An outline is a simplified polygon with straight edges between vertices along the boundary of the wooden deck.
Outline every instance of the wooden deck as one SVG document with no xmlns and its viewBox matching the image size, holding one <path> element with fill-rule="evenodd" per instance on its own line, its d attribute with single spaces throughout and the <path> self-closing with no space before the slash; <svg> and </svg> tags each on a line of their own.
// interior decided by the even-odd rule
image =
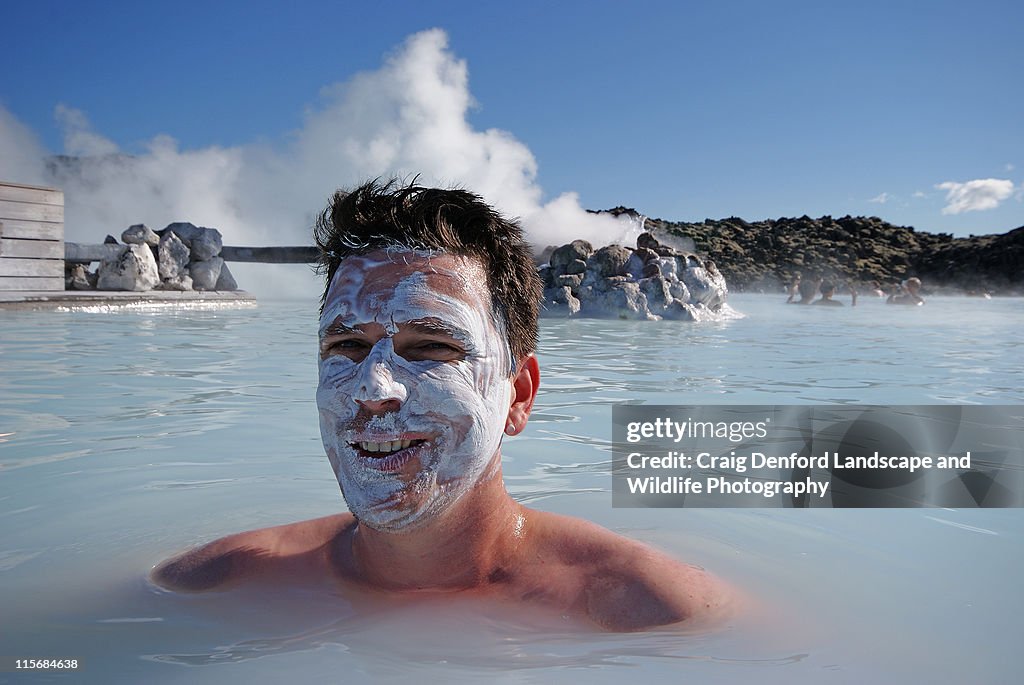
<svg viewBox="0 0 1024 685">
<path fill-rule="evenodd" d="M 57 292 L 47 291 L 34 291 L 0 292 L 0 310 L 95 310 L 109 308 L 139 309 L 168 307 L 201 309 L 208 308 L 247 308 L 256 306 L 256 299 L 246 291 L 161 291 L 157 290 L 141 292 L 125 291 L 61 291 Z"/>
<path fill-rule="evenodd" d="M 64 193 L 58 189 L 0 181 L 0 309 L 39 309 L 170 306 L 195 307 L 255 306 L 255 297 L 244 291 L 223 292 L 211 291 L 87 291 L 65 290 L 65 263 L 93 263 L 118 254 L 124 248 L 119 245 L 64 243 Z M 224 246 L 220 255 L 225 261 L 277 263 L 312 263 L 318 259 L 318 249 L 312 246 L 245 247 Z"/>
</svg>

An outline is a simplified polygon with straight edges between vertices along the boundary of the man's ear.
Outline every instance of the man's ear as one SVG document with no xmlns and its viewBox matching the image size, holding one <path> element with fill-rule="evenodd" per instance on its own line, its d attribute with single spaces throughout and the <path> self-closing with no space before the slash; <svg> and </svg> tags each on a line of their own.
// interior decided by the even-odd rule
<svg viewBox="0 0 1024 685">
<path fill-rule="evenodd" d="M 539 365 L 535 355 L 529 354 L 518 365 L 516 374 L 512 377 L 513 387 L 512 400 L 506 420 L 506 434 L 515 435 L 522 431 L 526 424 L 538 391 L 540 378 Z"/>
</svg>

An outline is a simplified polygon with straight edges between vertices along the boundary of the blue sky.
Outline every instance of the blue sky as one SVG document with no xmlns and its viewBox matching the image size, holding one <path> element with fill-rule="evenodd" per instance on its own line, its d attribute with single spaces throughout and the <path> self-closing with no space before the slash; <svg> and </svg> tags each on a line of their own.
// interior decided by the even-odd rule
<svg viewBox="0 0 1024 685">
<path fill-rule="evenodd" d="M 785 216 L 876 215 L 894 223 L 960 235 L 1002 232 L 1024 224 L 1024 40 L 1024 4 L 1017 2 L 662 2 L 514 3 L 472 2 L 65 2 L 5 3 L 5 66 L 0 72 L 0 168 L 5 180 L 40 181 L 24 160 L 36 153 L 128 152 L 141 158 L 130 179 L 105 170 L 80 187 L 69 181 L 69 234 L 75 236 L 75 211 L 83 226 L 188 219 L 208 225 L 259 223 L 237 206 L 258 206 L 275 221 L 251 236 L 263 241 L 276 230 L 304 229 L 329 189 L 383 173 L 423 173 L 426 179 L 473 187 L 542 234 L 545 223 L 575 221 L 576 205 L 595 210 L 625 204 L 651 216 L 681 221 L 738 216 L 751 220 Z M 277 187 L 282 211 L 269 208 Z M 410 131 L 421 120 L 429 136 Z M 91 200 L 85 186 L 102 188 Z"/>
</svg>

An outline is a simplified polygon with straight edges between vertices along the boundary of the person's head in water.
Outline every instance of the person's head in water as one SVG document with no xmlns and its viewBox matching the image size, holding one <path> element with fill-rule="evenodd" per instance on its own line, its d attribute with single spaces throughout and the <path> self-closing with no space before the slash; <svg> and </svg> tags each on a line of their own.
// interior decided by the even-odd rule
<svg viewBox="0 0 1024 685">
<path fill-rule="evenodd" d="M 812 278 L 808 278 L 801 281 L 798 286 L 798 290 L 800 298 L 799 303 L 804 304 L 810 303 L 814 298 L 816 294 L 818 281 Z"/>
<path fill-rule="evenodd" d="M 523 363 L 536 348 L 541 285 L 521 229 L 470 192 L 371 182 L 350 192 L 337 192 L 319 219 L 315 236 L 322 253 L 321 269 L 327 275 L 320 320 L 320 378 L 317 395 L 323 443 L 351 512 L 365 525 L 383 531 L 410 531 L 434 519 L 478 484 L 499 471 L 501 434 L 521 431 L 533 399 L 524 404 L 515 387 Z"/>
<path fill-rule="evenodd" d="M 454 255 L 479 260 L 483 268 L 494 314 L 507 331 L 508 342 L 514 357 L 519 359 L 536 350 L 542 287 L 533 258 L 532 250 L 517 222 L 504 218 L 477 195 L 464 190 L 425 188 L 414 184 L 402 185 L 393 180 L 386 183 L 372 181 L 350 191 L 338 190 L 317 220 L 314 237 L 320 251 L 319 272 L 325 275 L 325 288 L 321 297 L 321 314 L 324 310 L 332 280 L 343 258 L 376 250 L 401 248 Z"/>
<path fill-rule="evenodd" d="M 574 616 L 609 630 L 632 631 L 729 615 L 732 592 L 706 572 L 588 522 L 527 507 L 510 496 L 500 473 L 502 436 L 520 433 L 528 420 L 540 379 L 535 350 L 541 285 L 521 230 L 469 192 L 372 182 L 350 192 L 337 192 L 319 219 L 315 235 L 323 256 L 320 266 L 327 277 L 319 324 L 319 381 L 316 394 L 322 441 L 350 511 L 227 536 L 169 560 L 154 569 L 153 578 L 164 587 L 191 591 L 231 587 L 235 582 L 264 580 L 275 591 L 284 579 L 341 582 L 345 593 L 372 590 L 391 592 L 390 608 L 405 591 L 473 591 L 477 597 L 546 608 L 559 623 Z"/>
<path fill-rule="evenodd" d="M 830 281 L 823 281 L 820 286 L 820 293 L 824 299 L 830 299 L 835 293 L 835 285 Z"/>
</svg>

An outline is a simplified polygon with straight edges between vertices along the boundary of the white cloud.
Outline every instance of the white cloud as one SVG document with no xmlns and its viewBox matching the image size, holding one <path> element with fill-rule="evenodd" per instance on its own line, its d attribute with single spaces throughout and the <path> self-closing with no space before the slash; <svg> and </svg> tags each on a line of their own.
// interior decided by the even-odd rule
<svg viewBox="0 0 1024 685">
<path fill-rule="evenodd" d="M 942 210 L 942 214 L 958 214 L 969 211 L 978 211 L 996 208 L 1000 203 L 1011 196 L 1015 187 L 1012 181 L 1000 179 L 977 179 L 962 183 L 950 181 L 938 184 L 934 187 L 946 191 L 946 200 L 947 204 Z"/>
<path fill-rule="evenodd" d="M 474 100 L 469 89 L 467 64 L 449 51 L 446 32 L 436 29 L 411 35 L 379 68 L 323 88 L 319 101 L 307 107 L 301 128 L 278 142 L 184 150 L 171 138 L 157 135 L 140 154 L 122 155 L 114 141 L 92 130 L 84 113 L 62 104 L 55 113 L 64 134 L 65 154 L 84 157 L 77 164 L 61 166 L 47 181 L 65 190 L 67 240 L 98 243 L 106 233 L 118 235 L 129 225 L 141 222 L 157 229 L 175 220 L 220 228 L 228 245 L 311 244 L 311 224 L 334 190 L 376 177 L 420 175 L 422 185 L 461 186 L 476 192 L 509 216 L 519 217 L 537 249 L 582 237 L 600 245 L 620 240 L 632 226 L 617 219 L 586 213 L 573 192 L 546 202 L 536 181 L 537 163 L 529 148 L 505 130 L 475 130 L 466 119 Z M 20 123 L 0 107 L 0 171 L 11 181 L 17 169 L 42 168 L 43 152 Z M 258 286 L 239 277 L 241 286 Z"/>
<path fill-rule="evenodd" d="M 919 199 L 928 197 L 928 195 L 922 191 L 915 191 L 912 196 Z"/>
<path fill-rule="evenodd" d="M 1007 163 L 1005 166 L 1005 171 L 1009 172 L 1013 171 L 1015 169 L 1015 165 L 1011 163 Z"/>
<path fill-rule="evenodd" d="M 886 204 L 892 197 L 888 193 L 884 192 L 868 200 L 869 203 Z"/>
</svg>

